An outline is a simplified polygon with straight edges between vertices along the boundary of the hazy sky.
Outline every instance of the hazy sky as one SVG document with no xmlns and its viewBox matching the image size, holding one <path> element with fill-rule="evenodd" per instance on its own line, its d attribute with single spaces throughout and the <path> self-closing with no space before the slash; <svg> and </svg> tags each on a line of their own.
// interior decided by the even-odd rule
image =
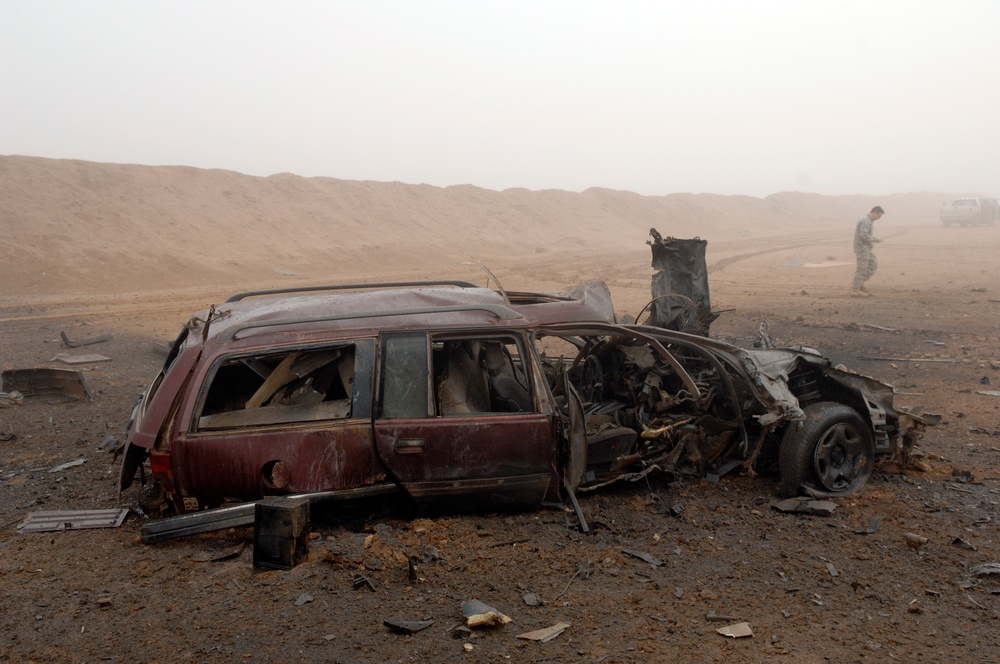
<svg viewBox="0 0 1000 664">
<path fill-rule="evenodd" d="M 257 176 L 283 172 L 343 179 L 581 191 L 593 185 L 654 195 L 688 191 L 761 196 L 788 189 L 833 194 L 932 191 L 1000 193 L 1000 1 L 850 0 L 519 1 L 217 1 L 0 0 L 0 154 L 229 169 Z"/>
</svg>

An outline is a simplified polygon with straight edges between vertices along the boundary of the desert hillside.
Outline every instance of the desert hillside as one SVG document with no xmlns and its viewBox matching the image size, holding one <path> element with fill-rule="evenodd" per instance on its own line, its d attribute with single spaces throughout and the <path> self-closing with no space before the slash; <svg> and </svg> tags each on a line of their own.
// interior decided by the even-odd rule
<svg viewBox="0 0 1000 664">
<path fill-rule="evenodd" d="M 342 280 L 396 263 L 432 276 L 454 276 L 461 266 L 536 255 L 584 255 L 631 247 L 642 247 L 652 226 L 665 235 L 706 238 L 711 243 L 734 238 L 792 234 L 807 230 L 844 228 L 845 241 L 856 218 L 876 203 L 884 206 L 893 220 L 914 226 L 936 223 L 939 202 L 948 195 L 929 193 L 829 197 L 798 193 L 781 193 L 763 198 L 682 193 L 656 197 L 597 188 L 580 192 L 516 189 L 494 191 L 463 184 L 449 187 L 302 177 L 286 173 L 263 177 L 177 166 L 155 167 L 0 155 L 0 259 L 4 263 L 4 294 L 109 293 L 182 288 L 213 283 L 254 287 L 277 279 Z"/>
</svg>

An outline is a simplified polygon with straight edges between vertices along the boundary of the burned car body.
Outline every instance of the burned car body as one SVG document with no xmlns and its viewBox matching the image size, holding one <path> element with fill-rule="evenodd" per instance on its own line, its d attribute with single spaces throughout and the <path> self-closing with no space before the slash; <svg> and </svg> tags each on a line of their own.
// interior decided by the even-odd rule
<svg viewBox="0 0 1000 664">
<path fill-rule="evenodd" d="M 741 466 L 752 470 L 761 458 L 779 459 L 781 493 L 848 494 L 868 480 L 875 454 L 896 450 L 905 440 L 889 386 L 831 366 L 824 357 L 804 349 L 745 350 L 720 341 L 651 326 L 616 324 L 607 285 L 596 281 L 560 295 L 494 291 L 461 281 L 333 286 L 241 294 L 190 319 L 157 376 L 135 406 L 125 442 L 119 489 L 126 490 L 147 465 L 173 511 L 185 513 L 272 496 L 303 494 L 332 499 L 400 493 L 417 503 L 454 509 L 476 506 L 531 508 L 617 481 L 635 479 L 656 471 L 697 476 Z"/>
</svg>

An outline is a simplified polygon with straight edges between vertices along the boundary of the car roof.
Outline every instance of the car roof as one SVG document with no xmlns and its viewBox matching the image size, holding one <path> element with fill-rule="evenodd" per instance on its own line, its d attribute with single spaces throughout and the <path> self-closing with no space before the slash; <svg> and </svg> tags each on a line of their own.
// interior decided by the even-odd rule
<svg viewBox="0 0 1000 664">
<path fill-rule="evenodd" d="M 286 336 L 308 332 L 349 330 L 373 334 L 379 331 L 415 329 L 430 327 L 525 327 L 553 322 L 570 322 L 614 319 L 609 293 L 604 282 L 592 282 L 563 295 L 522 292 L 507 294 L 465 282 L 394 282 L 379 284 L 349 284 L 239 293 L 219 306 L 198 313 L 191 320 L 191 327 L 198 328 L 207 320 L 211 321 L 207 338 L 222 344 L 253 336 L 266 335 Z"/>
</svg>

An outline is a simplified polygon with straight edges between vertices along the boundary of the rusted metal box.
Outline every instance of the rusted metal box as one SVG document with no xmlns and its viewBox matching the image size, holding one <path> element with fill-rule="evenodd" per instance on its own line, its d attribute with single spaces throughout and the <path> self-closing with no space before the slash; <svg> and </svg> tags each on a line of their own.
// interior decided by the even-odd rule
<svg viewBox="0 0 1000 664">
<path fill-rule="evenodd" d="M 308 558 L 308 538 L 310 526 L 309 498 L 274 497 L 258 502 L 255 510 L 253 563 L 255 567 L 289 570 Z"/>
</svg>

